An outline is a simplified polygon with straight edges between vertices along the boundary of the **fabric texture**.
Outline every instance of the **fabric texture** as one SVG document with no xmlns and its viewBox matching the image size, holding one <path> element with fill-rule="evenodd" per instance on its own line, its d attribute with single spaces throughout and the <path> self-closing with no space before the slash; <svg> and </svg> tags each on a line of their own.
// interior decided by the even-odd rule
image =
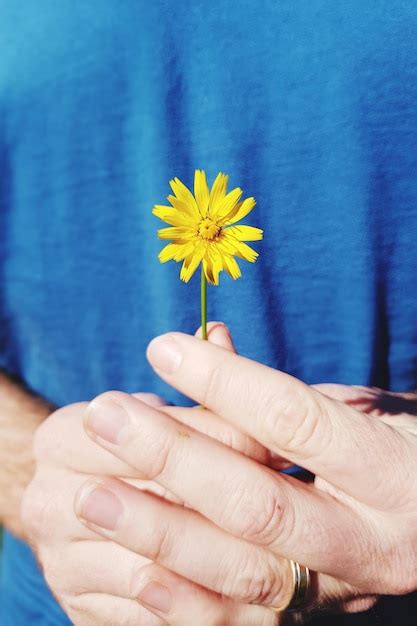
<svg viewBox="0 0 417 626">
<path fill-rule="evenodd" d="M 98 0 L 21 2 L 1 0 L 0 11 L 0 365 L 57 406 L 88 399 L 109 388 L 158 392 L 174 403 L 182 399 L 154 376 L 143 355 L 147 344 L 153 336 L 172 329 L 193 333 L 199 323 L 199 278 L 180 284 L 178 264 L 160 265 L 155 258 L 162 245 L 154 234 L 162 224 L 150 214 L 153 203 L 164 204 L 170 178 L 177 176 L 190 186 L 194 168 L 205 168 L 211 181 L 219 170 L 230 174 L 230 183 L 258 199 L 251 223 L 265 229 L 265 240 L 254 245 L 261 254 L 256 265 L 242 264 L 243 278 L 235 283 L 223 274 L 218 288 L 209 288 L 209 319 L 223 319 L 230 327 L 240 353 L 293 374 L 310 383 L 329 381 L 404 390 L 417 389 L 417 245 L 417 7 L 415 0 L 364 2 L 359 0 L 296 2 L 292 0 L 211 0 L 105 2 Z M 68 622 L 48 591 L 29 548 L 6 533 L 3 559 L 1 625 L 62 626 Z"/>
</svg>

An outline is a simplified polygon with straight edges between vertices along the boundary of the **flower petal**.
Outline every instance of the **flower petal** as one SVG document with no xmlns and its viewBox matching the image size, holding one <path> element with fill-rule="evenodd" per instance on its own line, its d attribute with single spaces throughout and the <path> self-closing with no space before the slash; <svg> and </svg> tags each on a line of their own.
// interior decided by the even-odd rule
<svg viewBox="0 0 417 626">
<path fill-rule="evenodd" d="M 201 220 L 201 216 L 197 208 L 192 207 L 182 200 L 179 200 L 175 195 L 169 195 L 167 198 L 172 205 L 174 209 L 175 209 L 188 220 L 190 224 L 199 224 Z"/>
<path fill-rule="evenodd" d="M 156 205 L 155 206 L 152 211 L 153 215 L 173 226 L 182 226 L 189 227 L 190 223 L 190 219 L 186 214 L 182 213 L 176 209 L 168 206 Z"/>
<path fill-rule="evenodd" d="M 227 229 L 223 229 L 216 243 L 218 247 L 220 252 L 224 254 L 234 256 L 237 252 L 237 247 L 236 247 L 239 242 L 232 236 L 227 236 Z"/>
<path fill-rule="evenodd" d="M 165 228 L 157 230 L 159 240 L 160 239 L 169 239 L 181 241 L 186 240 L 190 240 L 195 235 L 195 231 L 193 228 L 181 227 L 169 227 Z"/>
<path fill-rule="evenodd" d="M 194 245 L 190 242 L 185 244 L 181 244 L 171 243 L 165 246 L 160 252 L 158 256 L 159 261 L 162 263 L 172 260 L 178 261 L 182 261 L 193 249 Z"/>
<path fill-rule="evenodd" d="M 242 242 L 238 242 L 237 246 L 236 244 L 237 251 L 236 255 L 243 259 L 248 261 L 254 263 L 259 255 L 255 250 L 246 244 Z"/>
<path fill-rule="evenodd" d="M 227 188 L 228 176 L 220 172 L 219 172 L 212 186 L 210 191 L 209 206 L 209 212 L 211 217 L 215 217 L 217 213 L 218 206 L 223 198 L 225 197 Z"/>
<path fill-rule="evenodd" d="M 206 277 L 211 284 L 218 285 L 220 273 L 224 270 L 234 279 L 240 278 L 241 272 L 235 256 L 254 263 L 259 254 L 244 242 L 261 240 L 263 236 L 262 229 L 251 226 L 234 224 L 251 212 L 255 205 L 255 201 L 253 197 L 240 201 L 243 191 L 238 187 L 227 193 L 228 176 L 219 171 L 209 191 L 205 170 L 196 170 L 194 176 L 194 194 L 177 177 L 169 181 L 174 194 L 167 197 L 172 206 L 154 205 L 153 214 L 168 223 L 170 227 L 157 230 L 160 239 L 173 241 L 160 250 L 159 259 L 163 264 L 169 260 L 182 261 L 180 279 L 187 283 L 201 263 Z M 204 222 L 204 232 L 200 228 L 202 220 L 206 218 L 214 223 Z"/>
<path fill-rule="evenodd" d="M 234 257 L 227 255 L 223 255 L 223 262 L 224 268 L 231 277 L 231 278 L 235 280 L 239 278 L 241 274 L 240 268 L 237 262 L 234 258 Z"/>
<path fill-rule="evenodd" d="M 248 215 L 253 209 L 256 204 L 254 197 L 249 197 L 243 201 L 240 205 L 233 207 L 226 216 L 222 224 L 225 225 L 233 224 L 239 221 Z"/>
<path fill-rule="evenodd" d="M 212 262 L 210 258 L 211 257 L 205 256 L 202 261 L 203 265 L 203 269 L 208 282 L 211 284 L 216 284 L 214 281 Z"/>
<path fill-rule="evenodd" d="M 218 219 L 217 220 L 219 225 L 223 224 L 236 205 L 238 203 L 243 192 L 240 188 L 236 188 L 231 191 L 218 202 L 215 211 L 215 215 Z"/>
<path fill-rule="evenodd" d="M 194 183 L 194 195 L 200 212 L 203 217 L 206 217 L 208 211 L 209 199 L 209 191 L 205 172 L 202 170 L 195 170 Z"/>
<path fill-rule="evenodd" d="M 263 236 L 263 230 L 259 228 L 246 225 L 239 225 L 237 226 L 231 226 L 224 229 L 224 232 L 234 236 L 237 240 L 242 241 L 255 241 L 262 240 Z"/>
<path fill-rule="evenodd" d="M 238 240 L 232 235 L 228 234 L 228 230 L 227 229 L 223 231 L 222 243 L 225 247 L 234 250 L 234 254 L 239 257 L 250 262 L 255 262 L 259 255 L 256 251 L 246 244 Z"/>
<path fill-rule="evenodd" d="M 180 273 L 180 279 L 187 283 L 195 272 L 203 258 L 206 251 L 206 247 L 203 243 L 195 247 L 194 251 L 187 256 L 184 260 Z"/>
<path fill-rule="evenodd" d="M 200 212 L 198 208 L 197 203 L 193 195 L 189 189 L 177 178 L 175 178 L 170 181 L 170 185 L 176 197 L 182 202 L 183 202 L 191 213 L 192 214 L 197 216 L 201 216 Z"/>
<path fill-rule="evenodd" d="M 219 283 L 219 274 L 223 269 L 223 256 L 220 252 L 216 243 L 210 243 L 207 249 L 207 253 L 205 257 L 206 264 L 205 271 L 207 279 L 211 284 L 218 285 Z M 203 265 L 204 267 L 204 260 Z"/>
</svg>

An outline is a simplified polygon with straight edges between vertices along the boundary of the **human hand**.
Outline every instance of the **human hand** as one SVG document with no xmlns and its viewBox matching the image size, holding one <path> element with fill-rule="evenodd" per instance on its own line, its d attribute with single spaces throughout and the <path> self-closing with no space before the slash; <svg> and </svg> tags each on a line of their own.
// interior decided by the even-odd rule
<svg viewBox="0 0 417 626">
<path fill-rule="evenodd" d="M 100 482 L 100 493 L 90 484 L 78 494 L 77 512 L 88 527 L 132 551 L 154 559 L 158 564 L 199 585 L 244 605 L 285 606 L 293 592 L 287 559 L 293 559 L 316 571 L 311 601 L 315 605 L 342 604 L 346 610 L 359 610 L 372 603 L 374 594 L 404 594 L 417 588 L 417 441 L 409 413 L 415 412 L 417 404 L 414 396 L 403 396 L 409 411 L 396 422 L 371 417 L 366 403 L 396 398 L 393 394 L 372 390 L 366 391 L 333 386 L 314 389 L 289 376 L 185 335 L 174 333 L 152 341 L 148 357 L 159 375 L 167 382 L 280 455 L 318 475 L 316 486 L 273 473 L 270 469 L 187 427 L 181 427 L 163 412 L 148 407 L 125 394 L 114 392 L 97 397 L 89 406 L 87 428 L 97 443 L 183 500 L 189 509 L 145 496 L 116 480 Z M 107 493 L 116 502 L 120 512 L 111 529 L 100 527 L 97 511 L 99 497 Z M 100 420 L 106 422 L 106 413 L 111 410 L 113 426 L 119 416 L 123 428 L 108 441 L 98 435 Z M 154 609 L 156 614 L 172 625 L 187 623 L 175 615 Z M 177 588 L 154 576 L 153 580 L 162 584 L 175 607 Z M 154 527 L 151 537 L 147 529 Z"/>
<path fill-rule="evenodd" d="M 34 472 L 34 463 L 32 451 L 33 438 L 38 427 L 54 409 L 51 404 L 36 396 L 19 382 L 10 378 L 7 374 L 0 371 L 0 461 L 1 465 L 0 480 L 0 524 L 19 538 L 26 538 L 20 514 L 22 495 Z"/>
<path fill-rule="evenodd" d="M 33 547 L 38 557 L 48 583 L 57 599 L 76 626 L 100 626 L 104 624 L 121 626 L 159 626 L 167 622 L 151 612 L 137 601 L 137 596 L 146 589 L 148 595 L 154 593 L 148 583 L 153 580 L 162 581 L 166 588 L 175 590 L 175 597 L 170 613 L 182 625 L 237 624 L 241 625 L 258 624 L 269 626 L 278 623 L 268 610 L 261 607 L 239 605 L 169 571 L 148 558 L 129 550 L 81 525 L 74 512 L 74 498 L 83 483 L 90 477 L 96 486 L 101 481 L 115 481 L 122 488 L 139 490 L 151 512 L 153 503 L 171 501 L 181 507 L 182 501 L 171 493 L 98 446 L 84 433 L 83 420 L 88 403 L 78 403 L 58 410 L 48 418 L 38 431 L 35 442 L 36 474 L 25 495 L 23 507 L 23 519 Z M 200 430 L 262 463 L 270 463 L 270 454 L 263 446 L 224 422 L 209 411 L 197 407 L 190 409 L 165 406 L 160 398 L 147 394 L 136 394 L 133 400 L 143 407 L 151 407 L 175 418 L 180 434 L 185 427 L 179 422 L 188 423 L 193 430 Z M 231 351 L 232 345 L 222 329 L 212 325 L 209 340 Z M 150 547 L 155 527 L 153 518 L 145 513 L 137 522 L 149 536 Z M 170 600 L 166 596 L 163 600 L 166 604 Z"/>
</svg>

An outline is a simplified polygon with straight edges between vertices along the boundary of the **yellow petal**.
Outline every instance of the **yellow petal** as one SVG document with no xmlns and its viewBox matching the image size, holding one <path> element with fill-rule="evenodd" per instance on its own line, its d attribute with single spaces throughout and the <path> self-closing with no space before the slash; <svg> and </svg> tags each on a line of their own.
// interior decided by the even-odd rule
<svg viewBox="0 0 417 626">
<path fill-rule="evenodd" d="M 183 227 L 169 227 L 157 230 L 159 240 L 160 239 L 185 240 L 191 239 L 195 234 L 194 229 Z"/>
<path fill-rule="evenodd" d="M 239 221 L 248 215 L 253 209 L 256 204 L 255 198 L 251 197 L 244 200 L 240 205 L 233 207 L 225 217 L 223 222 L 222 220 L 222 225 L 226 225 L 233 224 Z"/>
<path fill-rule="evenodd" d="M 185 213 L 180 213 L 177 209 L 167 206 L 157 205 L 153 208 L 152 212 L 155 216 L 173 226 L 184 226 L 188 227 L 190 224 L 190 220 Z"/>
<path fill-rule="evenodd" d="M 235 188 L 230 192 L 222 199 L 218 202 L 215 211 L 215 215 L 218 219 L 218 224 L 224 223 L 224 221 L 239 201 L 241 196 L 243 192 L 240 188 Z"/>
<path fill-rule="evenodd" d="M 188 255 L 184 260 L 180 273 L 180 279 L 187 283 L 195 272 L 201 262 L 206 250 L 206 247 L 203 243 L 195 248 L 193 252 Z"/>
<path fill-rule="evenodd" d="M 222 241 L 225 246 L 234 249 L 234 254 L 239 257 L 250 262 L 255 262 L 257 257 L 259 256 L 258 253 L 249 246 L 243 242 L 239 241 L 232 235 L 228 234 L 228 230 L 227 229 L 223 231 L 223 236 Z"/>
<path fill-rule="evenodd" d="M 225 197 L 227 188 L 228 176 L 220 172 L 219 172 L 211 188 L 209 202 L 209 212 L 211 217 L 215 217 L 217 214 L 217 210 L 221 200 Z"/>
<path fill-rule="evenodd" d="M 253 263 L 253 261 L 254 263 L 259 255 L 255 250 L 246 244 L 242 242 L 238 242 L 237 246 L 236 244 L 237 251 L 236 255 L 243 259 Z"/>
<path fill-rule="evenodd" d="M 235 280 L 239 278 L 241 274 L 240 268 L 236 260 L 231 256 L 227 255 L 223 255 L 223 262 L 224 268 L 231 277 L 231 278 Z"/>
<path fill-rule="evenodd" d="M 164 263 L 171 260 L 181 261 L 192 251 L 194 247 L 192 243 L 180 244 L 170 243 L 163 248 L 159 253 L 158 258 L 161 263 Z"/>
<path fill-rule="evenodd" d="M 190 190 L 177 178 L 175 178 L 170 181 L 170 185 L 175 195 L 180 201 L 184 203 L 190 212 L 195 215 L 201 215 L 194 197 Z"/>
<path fill-rule="evenodd" d="M 233 236 L 227 237 L 227 229 L 222 231 L 222 232 L 216 243 L 218 247 L 220 252 L 229 255 L 234 256 L 237 252 L 237 247 L 236 247 L 239 242 Z"/>
<path fill-rule="evenodd" d="M 198 208 L 202 216 L 206 217 L 208 209 L 209 199 L 209 191 L 205 172 L 202 170 L 195 170 L 194 183 L 194 193 Z"/>
<path fill-rule="evenodd" d="M 214 281 L 212 262 L 210 258 L 208 257 L 204 257 L 202 262 L 203 264 L 203 269 L 208 282 L 213 285 L 216 284 Z"/>
<path fill-rule="evenodd" d="M 210 254 L 212 255 L 214 276 L 215 280 L 215 284 L 218 284 L 219 280 L 219 274 L 223 269 L 223 255 L 221 255 L 214 243 L 210 248 Z"/>
<path fill-rule="evenodd" d="M 190 225 L 193 224 L 197 226 L 201 221 L 201 216 L 197 208 L 192 207 L 188 205 L 183 201 L 178 199 L 175 195 L 169 195 L 167 198 L 171 203 L 174 209 L 185 218 Z"/>
<path fill-rule="evenodd" d="M 259 228 L 246 225 L 239 225 L 225 228 L 224 232 L 234 236 L 237 240 L 242 241 L 255 241 L 262 240 L 263 236 L 263 230 Z"/>
<path fill-rule="evenodd" d="M 214 242 L 207 247 L 207 253 L 204 258 L 203 263 L 204 267 L 204 259 L 206 262 L 205 273 L 208 281 L 212 284 L 217 285 L 219 284 L 219 274 L 223 269 L 223 258 L 218 249 L 217 245 Z"/>
</svg>

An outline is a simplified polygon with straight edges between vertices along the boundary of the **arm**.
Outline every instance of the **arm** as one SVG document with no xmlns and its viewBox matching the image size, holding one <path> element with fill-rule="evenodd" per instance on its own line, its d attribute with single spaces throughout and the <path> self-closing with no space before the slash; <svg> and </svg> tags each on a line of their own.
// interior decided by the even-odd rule
<svg viewBox="0 0 417 626">
<path fill-rule="evenodd" d="M 32 477 L 33 467 L 32 440 L 37 427 L 53 410 L 52 406 L 23 388 L 19 383 L 14 381 L 4 373 L 0 372 L 0 523 L 21 538 L 25 537 L 20 517 L 20 505 L 23 492 Z"/>
</svg>

